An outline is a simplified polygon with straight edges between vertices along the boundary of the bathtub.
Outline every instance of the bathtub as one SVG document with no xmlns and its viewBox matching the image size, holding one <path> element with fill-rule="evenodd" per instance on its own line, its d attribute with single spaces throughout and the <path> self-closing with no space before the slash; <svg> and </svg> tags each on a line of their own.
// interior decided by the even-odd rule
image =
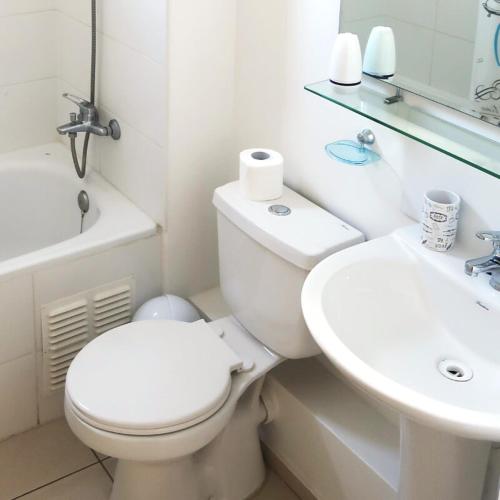
<svg viewBox="0 0 500 500">
<path fill-rule="evenodd" d="M 60 143 L 43 146 L 0 155 L 0 440 L 62 416 L 65 371 L 76 351 L 97 335 L 129 320 L 135 309 L 147 299 L 161 294 L 161 238 L 155 223 L 115 189 L 98 173 L 90 172 L 85 180 L 77 179 L 69 153 Z M 88 192 L 90 208 L 84 219 L 81 232 L 81 212 L 76 200 L 81 190 Z"/>
<path fill-rule="evenodd" d="M 61 145 L 51 144 L 43 147 L 0 155 L 0 279 L 20 271 L 24 271 L 69 258 L 85 255 L 133 240 L 150 236 L 156 233 L 156 224 L 96 173 L 90 173 L 85 180 L 79 180 L 72 168 L 70 155 Z M 77 201 L 78 193 L 84 189 L 90 197 L 90 210 L 84 217 L 82 234 L 80 234 L 81 214 Z"/>
</svg>

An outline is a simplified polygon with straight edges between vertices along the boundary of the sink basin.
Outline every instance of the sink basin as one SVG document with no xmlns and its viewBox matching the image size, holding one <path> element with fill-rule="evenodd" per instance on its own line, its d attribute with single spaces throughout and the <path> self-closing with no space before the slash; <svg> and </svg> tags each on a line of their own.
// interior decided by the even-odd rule
<svg viewBox="0 0 500 500">
<path fill-rule="evenodd" d="M 311 333 L 325 354 L 352 382 L 418 422 L 463 437 L 484 440 L 500 440 L 500 294 L 489 287 L 487 277 L 471 278 L 465 275 L 463 268 L 466 256 L 457 251 L 447 254 L 433 253 L 419 245 L 419 228 L 411 226 L 395 232 L 389 236 L 365 243 L 331 256 L 321 263 L 310 273 L 302 293 L 303 312 Z"/>
</svg>

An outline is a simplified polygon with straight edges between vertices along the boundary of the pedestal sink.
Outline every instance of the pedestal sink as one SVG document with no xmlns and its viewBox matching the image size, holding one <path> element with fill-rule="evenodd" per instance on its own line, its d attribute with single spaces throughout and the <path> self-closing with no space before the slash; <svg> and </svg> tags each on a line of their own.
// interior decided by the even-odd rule
<svg viewBox="0 0 500 500">
<path fill-rule="evenodd" d="M 470 278 L 464 274 L 464 260 L 475 255 L 464 255 L 458 250 L 444 254 L 429 251 L 420 245 L 418 227 L 411 226 L 397 231 L 391 235 L 356 246 L 327 258 L 310 273 L 302 293 L 303 312 L 312 335 L 331 362 L 353 383 L 367 393 L 397 409 L 401 415 L 401 474 L 399 500 L 480 500 L 491 442 L 500 440 L 500 294 L 488 285 L 488 277 Z"/>
</svg>

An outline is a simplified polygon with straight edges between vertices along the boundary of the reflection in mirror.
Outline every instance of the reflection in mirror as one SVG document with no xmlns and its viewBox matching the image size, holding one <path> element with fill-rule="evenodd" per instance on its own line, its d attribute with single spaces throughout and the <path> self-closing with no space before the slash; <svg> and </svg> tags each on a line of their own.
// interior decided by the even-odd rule
<svg viewBox="0 0 500 500">
<path fill-rule="evenodd" d="M 390 80 L 392 84 L 461 111 L 495 125 L 500 126 L 500 0 L 343 0 L 340 31 L 358 33 L 363 49 L 374 26 L 387 26 L 392 28 L 395 35 L 397 51 L 397 64 L 396 75 Z"/>
</svg>

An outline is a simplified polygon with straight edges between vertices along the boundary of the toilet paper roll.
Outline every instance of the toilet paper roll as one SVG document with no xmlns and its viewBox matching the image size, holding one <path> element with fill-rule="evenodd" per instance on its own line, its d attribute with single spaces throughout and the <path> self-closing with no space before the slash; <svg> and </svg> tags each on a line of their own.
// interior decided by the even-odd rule
<svg viewBox="0 0 500 500">
<path fill-rule="evenodd" d="M 283 188 L 284 162 L 282 155 L 276 151 L 265 149 L 251 149 L 243 151 L 240 155 L 240 186 L 243 196 L 248 199 L 255 201 L 264 201 L 277 199 L 282 196 Z"/>
</svg>

